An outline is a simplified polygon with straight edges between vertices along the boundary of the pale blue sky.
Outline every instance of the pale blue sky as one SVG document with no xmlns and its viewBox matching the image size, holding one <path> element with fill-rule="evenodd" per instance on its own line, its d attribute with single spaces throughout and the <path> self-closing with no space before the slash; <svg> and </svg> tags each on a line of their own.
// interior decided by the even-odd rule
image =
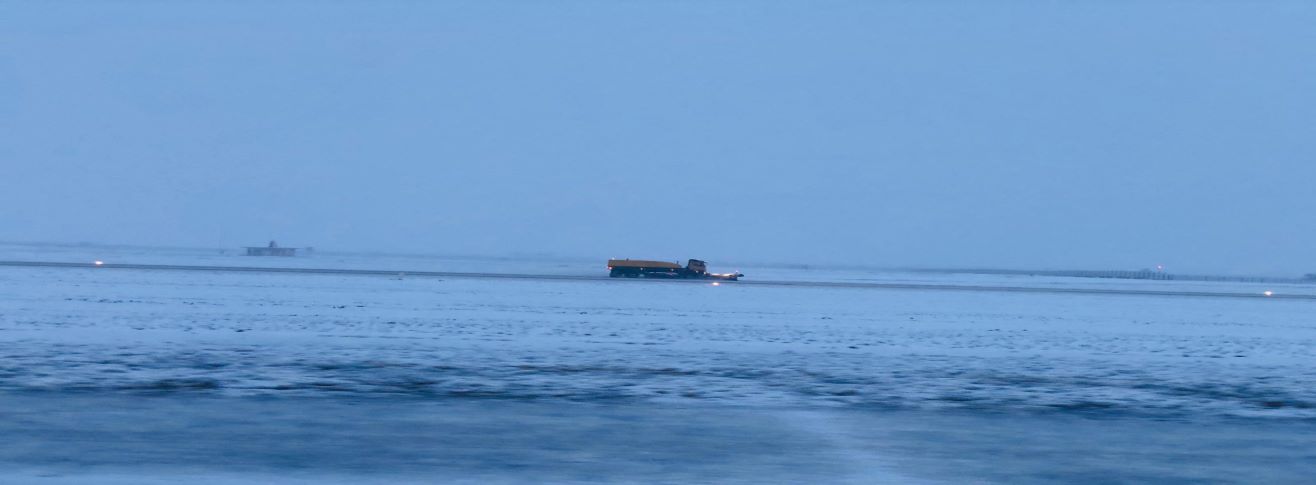
<svg viewBox="0 0 1316 485">
<path fill-rule="evenodd" d="M 539 252 L 573 256 L 689 257 L 743 261 L 861 262 L 872 265 L 1138 268 L 1163 263 L 1176 270 L 1297 274 L 1316 271 L 1316 5 L 1312 2 L 952 2 L 534 2 L 0 2 L 0 240 L 81 241 L 226 247 L 268 240 L 331 249 L 496 254 Z"/>
</svg>

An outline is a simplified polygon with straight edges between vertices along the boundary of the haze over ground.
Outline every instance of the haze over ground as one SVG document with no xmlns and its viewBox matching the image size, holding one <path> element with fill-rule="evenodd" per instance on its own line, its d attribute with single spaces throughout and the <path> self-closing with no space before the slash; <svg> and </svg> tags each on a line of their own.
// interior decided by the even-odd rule
<svg viewBox="0 0 1316 485">
<path fill-rule="evenodd" d="M 483 254 L 538 253 L 605 258 L 615 256 L 916 266 L 1139 268 L 1163 263 L 1173 271 L 1296 274 L 1315 271 L 1316 165 L 1316 5 L 1306 2 L 599 2 L 0 2 L 0 240 L 78 241 L 217 247 L 279 241 L 328 249 Z"/>
</svg>

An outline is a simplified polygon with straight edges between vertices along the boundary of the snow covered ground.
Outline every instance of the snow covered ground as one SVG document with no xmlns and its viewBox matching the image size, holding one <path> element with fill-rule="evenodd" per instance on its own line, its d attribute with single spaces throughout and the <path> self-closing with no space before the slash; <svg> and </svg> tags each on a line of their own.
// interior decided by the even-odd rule
<svg viewBox="0 0 1316 485">
<path fill-rule="evenodd" d="M 555 281 L 0 267 L 0 482 L 205 481 L 478 482 L 954 482 L 1143 481 L 1302 482 L 1316 472 L 1316 301 L 1195 298 L 1133 295 L 1044 294 L 691 284 L 656 281 Z M 318 254 L 309 258 L 250 258 L 215 252 L 39 247 L 0 245 L 2 260 L 244 265 L 569 274 L 603 271 L 587 263 Z M 754 278 L 838 281 L 884 278 L 972 285 L 1191 288 L 1204 291 L 1255 291 L 1252 285 L 992 276 L 914 275 L 738 268 Z"/>
<path fill-rule="evenodd" d="M 348 269 L 453 272 L 470 272 L 586 276 L 606 276 L 606 259 L 511 257 L 501 258 L 424 255 L 373 254 L 318 251 L 300 257 L 245 257 L 239 248 L 216 249 L 120 247 L 87 245 L 52 245 L 0 243 L 0 261 L 34 261 L 88 263 L 99 260 L 109 263 Z M 1110 279 L 1044 276 L 955 274 L 856 268 L 850 269 L 741 265 L 710 261 L 710 270 L 714 272 L 740 271 L 747 274 L 747 281 L 821 282 L 1013 286 L 1046 288 L 1187 291 L 1261 294 L 1268 290 L 1281 295 L 1316 295 L 1316 284 L 1262 283 Z M 671 256 L 668 260 L 680 262 L 680 256 Z"/>
</svg>

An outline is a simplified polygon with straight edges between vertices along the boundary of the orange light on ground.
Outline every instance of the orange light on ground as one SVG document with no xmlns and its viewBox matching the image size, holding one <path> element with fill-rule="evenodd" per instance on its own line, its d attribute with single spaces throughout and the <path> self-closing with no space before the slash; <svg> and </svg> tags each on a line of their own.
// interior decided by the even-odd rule
<svg viewBox="0 0 1316 485">
<path fill-rule="evenodd" d="M 102 266 L 104 263 L 103 261 L 97 260 L 95 262 L 94 260 L 94 265 L 98 266 Z"/>
</svg>

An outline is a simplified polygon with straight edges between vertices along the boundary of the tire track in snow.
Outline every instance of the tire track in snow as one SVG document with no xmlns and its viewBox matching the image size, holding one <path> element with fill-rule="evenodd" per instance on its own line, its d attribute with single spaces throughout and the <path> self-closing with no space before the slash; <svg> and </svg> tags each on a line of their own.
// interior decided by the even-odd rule
<svg viewBox="0 0 1316 485">
<path fill-rule="evenodd" d="M 361 269 L 229 266 L 144 264 L 122 263 L 88 263 L 33 261 L 0 261 L 0 267 L 30 267 L 91 270 L 125 269 L 129 270 L 312 274 L 371 276 L 388 276 L 532 280 L 591 281 L 614 281 L 620 284 L 646 284 L 652 282 L 635 279 L 615 279 L 608 276 L 474 272 L 417 271 Z M 1103 295 L 1159 296 L 1178 297 L 1274 299 L 1316 301 L 1316 295 L 1272 293 L 1131 289 L 1039 287 L 943 284 L 854 282 L 820 281 L 776 281 L 753 280 L 729 282 L 721 280 L 718 284 L 776 287 L 872 289 L 883 290 L 956 291 Z M 707 280 L 660 279 L 662 283 L 681 284 L 709 284 Z"/>
</svg>

